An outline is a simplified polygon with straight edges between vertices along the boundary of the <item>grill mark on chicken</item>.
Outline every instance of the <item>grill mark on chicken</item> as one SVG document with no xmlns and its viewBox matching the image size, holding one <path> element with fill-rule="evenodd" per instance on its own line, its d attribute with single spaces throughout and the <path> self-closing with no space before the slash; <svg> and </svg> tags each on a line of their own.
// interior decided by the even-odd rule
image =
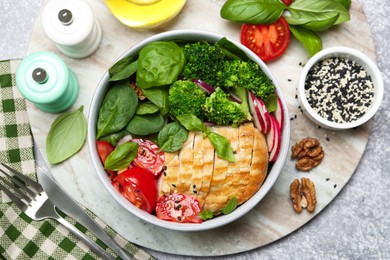
<svg viewBox="0 0 390 260">
<path fill-rule="evenodd" d="M 187 193 L 189 189 L 193 172 L 193 167 L 194 139 L 195 133 L 193 132 L 189 132 L 187 140 L 184 143 L 180 151 L 179 155 L 180 167 L 180 171 L 174 192 L 179 193 Z"/>
<path fill-rule="evenodd" d="M 203 134 L 190 132 L 187 140 L 184 144 L 181 150 L 177 153 L 166 153 L 166 164 L 167 168 L 166 173 L 162 175 L 159 185 L 160 196 L 174 192 L 188 194 L 197 198 L 202 208 L 210 210 L 217 214 L 233 196 L 236 196 L 238 204 L 241 204 L 251 197 L 260 187 L 266 177 L 268 162 L 268 152 L 265 137 L 258 129 L 254 128 L 252 123 L 242 124 L 239 128 L 227 127 L 214 127 L 212 130 L 225 137 L 230 141 L 232 148 L 235 153 L 236 163 L 231 163 L 218 157 L 213 147 L 208 138 L 203 139 Z M 175 187 L 171 186 L 175 183 Z"/>
</svg>

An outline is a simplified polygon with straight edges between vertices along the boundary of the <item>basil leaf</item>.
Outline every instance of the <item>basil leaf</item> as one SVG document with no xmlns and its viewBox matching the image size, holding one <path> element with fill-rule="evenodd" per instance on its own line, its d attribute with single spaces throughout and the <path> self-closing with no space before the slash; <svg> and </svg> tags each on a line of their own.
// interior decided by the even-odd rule
<svg viewBox="0 0 390 260">
<path fill-rule="evenodd" d="M 123 80 L 128 78 L 134 74 L 136 73 L 138 65 L 138 61 L 135 61 L 133 62 L 127 66 L 120 72 L 116 74 L 108 80 L 111 81 L 118 81 Z"/>
<path fill-rule="evenodd" d="M 142 90 L 145 96 L 154 104 L 160 109 L 160 113 L 163 117 L 164 116 L 169 112 L 168 104 L 169 88 L 165 87 L 153 87 L 155 88 L 144 89 Z"/>
<path fill-rule="evenodd" d="M 235 157 L 229 141 L 224 137 L 223 136 L 213 132 L 208 133 L 208 137 L 211 143 L 216 151 L 217 155 L 223 159 L 228 161 L 231 162 L 235 162 Z"/>
<path fill-rule="evenodd" d="M 224 215 L 229 214 L 234 211 L 237 207 L 237 201 L 235 196 L 234 195 L 221 211 Z"/>
<path fill-rule="evenodd" d="M 136 59 L 136 57 L 134 56 L 128 56 L 118 61 L 109 69 L 110 81 L 113 81 L 112 78 L 119 78 L 122 76 L 117 76 L 123 74 L 121 75 L 129 74 L 125 71 L 129 70 L 129 65 L 133 63 Z M 130 74 L 129 76 L 125 77 L 123 76 L 122 80 L 123 79 L 125 79 L 131 76 Z"/>
<path fill-rule="evenodd" d="M 239 48 L 225 37 L 224 37 L 214 44 L 216 45 L 215 46 L 222 50 L 229 59 L 238 59 L 243 61 L 247 61 L 250 59 L 249 58 L 246 53 Z"/>
<path fill-rule="evenodd" d="M 195 116 L 191 114 L 183 114 L 176 117 L 176 119 L 189 131 L 196 131 L 194 132 L 201 131 L 203 132 L 207 129 L 203 122 L 198 118 Z"/>
<path fill-rule="evenodd" d="M 268 112 L 270 113 L 275 111 L 277 108 L 277 104 L 278 96 L 276 94 L 272 94 L 268 96 L 267 99 L 264 100 L 264 102 Z"/>
<path fill-rule="evenodd" d="M 137 156 L 138 152 L 138 144 L 134 142 L 126 142 L 116 147 L 114 151 L 110 153 L 106 159 L 104 166 L 104 168 L 108 170 L 117 171 L 128 167 L 128 166 L 134 159 Z"/>
<path fill-rule="evenodd" d="M 291 14 L 291 17 L 294 17 L 295 20 L 301 19 L 303 24 L 314 21 L 323 20 L 324 15 L 328 14 L 328 18 L 336 13 L 340 14 L 334 24 L 339 24 L 347 21 L 350 19 L 350 15 L 348 11 L 341 3 L 336 0 L 295 0 L 288 8 Z"/>
<path fill-rule="evenodd" d="M 351 5 L 351 0 L 336 0 L 347 10 L 349 10 Z"/>
<path fill-rule="evenodd" d="M 220 12 L 220 16 L 225 19 L 228 20 L 241 23 L 258 24 L 270 24 L 276 22 L 281 16 L 286 7 L 281 0 L 256 0 L 258 1 L 250 0 L 228 0 L 222 7 Z"/>
<path fill-rule="evenodd" d="M 307 50 L 310 57 L 314 55 L 322 49 L 322 41 L 320 37 L 312 31 L 301 27 L 300 26 L 296 26 L 290 25 L 290 30 L 294 37 L 303 44 L 306 50 Z"/>
<path fill-rule="evenodd" d="M 287 22 L 291 25 L 300 25 L 305 28 L 314 31 L 323 31 L 330 28 L 330 27 L 334 25 L 337 20 L 338 20 L 339 14 L 338 12 L 326 12 L 318 14 L 313 14 L 315 15 L 310 17 L 306 15 L 304 19 L 303 20 L 299 13 L 297 15 L 297 13 L 293 11 L 291 12 L 292 16 L 286 17 Z"/>
<path fill-rule="evenodd" d="M 199 213 L 199 217 L 203 220 L 205 221 L 206 220 L 210 219 L 214 217 L 214 213 L 212 211 L 208 210 L 203 210 Z"/>
<path fill-rule="evenodd" d="M 165 125 L 165 121 L 163 117 L 159 114 L 154 114 L 152 115 L 135 115 L 131 120 L 128 125 L 127 124 L 126 130 L 135 135 L 139 135 L 143 136 L 159 132 L 164 126 Z"/>
<path fill-rule="evenodd" d="M 188 137 L 188 132 L 182 125 L 177 122 L 173 122 L 164 126 L 164 128 L 159 132 L 158 136 L 158 140 L 157 142 L 159 146 L 161 151 L 170 152 L 175 152 L 179 150 L 187 139 Z"/>
<path fill-rule="evenodd" d="M 86 138 L 87 128 L 86 120 L 83 114 L 83 105 L 79 109 L 73 112 L 67 112 L 62 114 L 57 117 L 51 126 L 46 141 L 46 151 L 49 163 L 55 164 L 59 163 L 69 158 L 79 151 L 82 147 L 84 143 Z"/>
<path fill-rule="evenodd" d="M 151 102 L 143 102 L 145 103 L 140 103 L 137 108 L 136 113 L 138 115 L 142 115 L 153 114 L 159 111 L 159 107 L 158 107 L 154 104 Z"/>
<path fill-rule="evenodd" d="M 167 42 L 157 41 L 148 44 L 139 52 L 138 67 L 136 78 L 137 83 L 139 88 L 144 89 L 152 87 L 168 85 L 176 81 L 184 66 L 185 61 L 183 49 L 174 42 Z"/>
<path fill-rule="evenodd" d="M 105 141 L 110 143 L 114 146 L 116 146 L 116 145 L 120 139 L 124 137 L 125 135 L 129 135 L 130 133 L 124 130 L 117 132 L 103 137 L 98 140 L 100 140 Z"/>
<path fill-rule="evenodd" d="M 97 124 L 97 139 L 102 137 L 119 131 L 123 129 L 129 122 L 134 115 L 138 104 L 138 99 L 137 95 L 134 90 L 129 87 L 127 83 L 121 82 L 116 82 L 110 87 L 103 100 L 102 105 L 100 109 Z"/>
</svg>

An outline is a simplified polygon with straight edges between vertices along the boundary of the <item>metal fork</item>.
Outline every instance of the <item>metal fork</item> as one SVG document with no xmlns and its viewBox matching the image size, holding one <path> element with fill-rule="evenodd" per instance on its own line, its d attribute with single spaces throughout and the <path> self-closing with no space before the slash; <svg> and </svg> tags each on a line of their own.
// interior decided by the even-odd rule
<svg viewBox="0 0 390 260">
<path fill-rule="evenodd" d="M 0 182 L 0 189 L 4 191 L 11 200 L 29 217 L 34 220 L 39 221 L 50 218 L 56 220 L 92 249 L 96 254 L 104 259 L 113 259 L 115 258 L 98 245 L 79 230 L 59 215 L 55 209 L 55 205 L 50 200 L 40 184 L 6 165 L 2 163 L 0 164 L 3 166 L 16 176 L 12 176 L 1 168 L 0 170 L 11 182 L 0 175 L 0 179 L 3 183 Z M 24 184 L 16 178 L 18 178 L 23 181 L 26 184 Z"/>
</svg>

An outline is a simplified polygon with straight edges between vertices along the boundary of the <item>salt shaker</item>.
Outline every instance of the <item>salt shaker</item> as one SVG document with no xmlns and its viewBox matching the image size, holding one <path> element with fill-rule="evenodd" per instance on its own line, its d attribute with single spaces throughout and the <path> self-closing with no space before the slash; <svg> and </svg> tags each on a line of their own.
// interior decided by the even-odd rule
<svg viewBox="0 0 390 260">
<path fill-rule="evenodd" d="M 101 43 L 102 35 L 102 30 L 98 21 L 94 16 L 93 12 L 88 3 L 83 0 L 49 0 L 44 7 L 42 14 L 42 27 L 47 37 L 53 41 L 60 52 L 72 58 L 83 58 L 88 56 L 95 52 Z"/>
<path fill-rule="evenodd" d="M 79 87 L 77 79 L 73 72 L 69 69 L 63 60 L 52 52 L 44 51 L 40 51 L 31 54 L 24 58 L 22 62 L 19 65 L 16 72 L 16 85 L 20 93 L 28 100 L 41 110 L 52 113 L 58 113 L 66 110 L 74 104 L 78 96 L 79 91 Z"/>
</svg>

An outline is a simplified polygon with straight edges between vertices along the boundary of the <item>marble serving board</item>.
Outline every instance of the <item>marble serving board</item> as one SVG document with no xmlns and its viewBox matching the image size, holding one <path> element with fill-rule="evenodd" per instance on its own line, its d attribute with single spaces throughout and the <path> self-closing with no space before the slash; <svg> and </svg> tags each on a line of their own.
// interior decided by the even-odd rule
<svg viewBox="0 0 390 260">
<path fill-rule="evenodd" d="M 282 90 L 288 105 L 291 127 L 291 146 L 299 140 L 309 136 L 318 138 L 325 151 L 325 158 L 321 164 L 309 172 L 304 173 L 296 170 L 290 152 L 280 175 L 270 192 L 249 214 L 230 224 L 213 230 L 198 232 L 181 232 L 168 230 L 143 222 L 125 210 L 112 198 L 99 181 L 94 171 L 86 143 L 79 153 L 70 159 L 58 165 L 48 165 L 55 179 L 80 203 L 94 212 L 104 221 L 125 238 L 138 245 L 155 250 L 174 254 L 204 256 L 224 255 L 242 252 L 263 246 L 287 235 L 301 227 L 320 213 L 337 195 L 353 174 L 364 152 L 372 125 L 371 121 L 356 129 L 336 132 L 319 128 L 305 117 L 300 111 L 296 91 L 300 74 L 309 57 L 299 42 L 292 38 L 289 48 L 281 58 L 268 64 Z M 101 77 L 104 73 L 123 52 L 148 37 L 161 32 L 178 29 L 194 29 L 217 33 L 239 41 L 240 25 L 229 22 L 220 18 L 220 9 L 225 0 L 188 0 L 180 15 L 168 24 L 157 29 L 139 30 L 125 27 L 111 15 L 102 1 L 88 0 L 103 30 L 103 38 L 99 49 L 92 56 L 82 59 L 72 59 L 61 54 L 50 40 L 43 34 L 41 23 L 41 13 L 37 18 L 30 41 L 28 53 L 45 50 L 51 51 L 59 55 L 76 75 L 80 85 L 80 93 L 77 101 L 70 110 L 75 110 L 84 104 L 84 113 L 87 118 L 92 97 Z M 367 21 L 359 2 L 352 0 L 351 21 L 327 32 L 321 34 L 324 48 L 336 46 L 346 46 L 359 49 L 375 61 L 375 49 Z M 300 215 L 294 212 L 289 196 L 289 186 L 293 179 L 306 176 L 313 180 L 316 186 L 318 203 L 315 212 L 311 214 L 304 210 Z M 59 115 L 43 112 L 29 102 L 28 109 L 33 134 L 38 148 L 47 162 L 45 147 L 47 134 L 53 121 Z"/>
</svg>

